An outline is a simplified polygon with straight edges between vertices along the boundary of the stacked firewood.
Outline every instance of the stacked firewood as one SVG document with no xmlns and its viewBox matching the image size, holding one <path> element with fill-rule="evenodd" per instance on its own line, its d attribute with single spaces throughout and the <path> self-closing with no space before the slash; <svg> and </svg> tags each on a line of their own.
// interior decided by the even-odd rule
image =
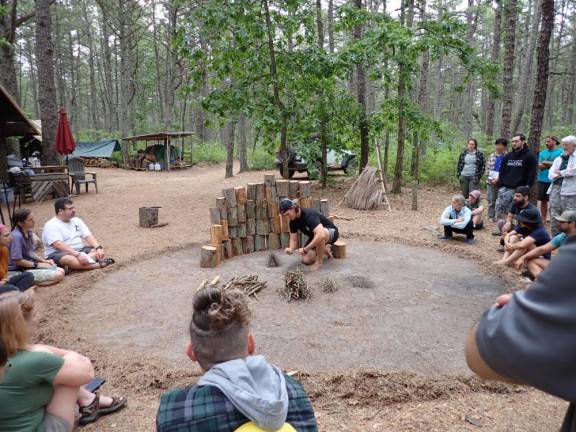
<svg viewBox="0 0 576 432">
<path fill-rule="evenodd" d="M 83 161 L 86 167 L 98 167 L 102 168 L 117 167 L 118 163 L 114 161 L 104 158 L 90 157 L 92 158 L 82 158 Z"/>
<path fill-rule="evenodd" d="M 289 302 L 299 300 L 309 300 L 311 296 L 311 292 L 306 281 L 305 281 L 303 272 L 299 269 L 287 271 L 284 277 L 284 286 L 280 288 L 279 293 L 281 298 Z"/>
</svg>

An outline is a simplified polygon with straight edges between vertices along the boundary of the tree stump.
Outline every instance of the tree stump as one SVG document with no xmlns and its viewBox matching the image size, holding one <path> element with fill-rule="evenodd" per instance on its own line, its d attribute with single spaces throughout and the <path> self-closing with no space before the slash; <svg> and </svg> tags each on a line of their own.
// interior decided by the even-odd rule
<svg viewBox="0 0 576 432">
<path fill-rule="evenodd" d="M 255 218 L 256 206 L 256 204 L 254 200 L 248 200 L 245 206 L 246 206 L 246 215 L 247 219 L 250 218 Z"/>
<path fill-rule="evenodd" d="M 282 232 L 280 236 L 281 246 L 282 248 L 286 248 L 289 247 L 290 233 L 284 232 Z"/>
<path fill-rule="evenodd" d="M 281 232 L 288 233 L 290 232 L 290 224 L 289 226 L 290 221 L 288 216 L 286 215 L 282 215 L 281 218 Z"/>
<path fill-rule="evenodd" d="M 299 187 L 300 185 L 300 190 L 299 190 L 301 199 L 302 198 L 309 197 L 311 196 L 311 182 L 309 181 L 301 181 Z"/>
<path fill-rule="evenodd" d="M 245 187 L 236 187 L 235 190 L 236 199 L 237 205 L 241 204 L 245 204 L 247 200 L 247 191 Z"/>
<path fill-rule="evenodd" d="M 256 190 L 257 184 L 255 183 L 248 183 L 247 186 L 247 199 L 248 201 L 252 201 L 256 200 Z"/>
<path fill-rule="evenodd" d="M 247 224 L 245 223 L 239 223 L 238 227 L 238 237 L 246 237 L 247 235 Z"/>
<path fill-rule="evenodd" d="M 222 220 L 221 219 L 220 224 L 222 227 L 222 240 L 228 240 L 230 239 L 229 232 L 228 221 L 226 220 Z"/>
<path fill-rule="evenodd" d="M 269 234 L 270 230 L 270 225 L 269 221 L 266 217 L 265 219 L 257 219 L 256 222 L 256 234 L 261 235 L 265 235 Z"/>
<path fill-rule="evenodd" d="M 267 219 L 268 217 L 268 202 L 265 200 L 257 200 L 256 203 L 256 213 L 255 215 L 257 220 L 260 219 Z"/>
<path fill-rule="evenodd" d="M 217 247 L 211 246 L 202 246 L 201 251 L 201 259 L 200 266 L 203 268 L 214 268 L 218 266 L 219 262 L 219 258 L 218 251 Z"/>
<path fill-rule="evenodd" d="M 332 248 L 332 252 L 334 257 L 340 259 L 346 258 L 346 243 L 342 241 L 338 240 L 333 244 Z"/>
<path fill-rule="evenodd" d="M 268 245 L 268 249 L 272 250 L 276 250 L 281 248 L 281 246 L 280 235 L 275 233 L 270 233 L 268 236 L 267 241 Z"/>
<path fill-rule="evenodd" d="M 270 230 L 273 234 L 274 233 L 280 234 L 282 231 L 281 223 L 281 219 L 278 215 L 277 217 L 271 217 L 270 220 Z"/>
<path fill-rule="evenodd" d="M 236 207 L 237 205 L 235 189 L 233 188 L 227 188 L 222 190 L 222 193 L 226 199 L 227 205 L 229 207 Z"/>
<path fill-rule="evenodd" d="M 320 202 L 320 213 L 327 217 L 330 215 L 329 201 L 326 199 L 322 199 Z"/>
<path fill-rule="evenodd" d="M 267 186 L 272 186 L 276 185 L 276 176 L 273 174 L 265 174 L 264 177 L 264 184 Z"/>
<path fill-rule="evenodd" d="M 246 209 L 246 205 L 244 204 L 238 204 L 237 211 L 237 220 L 239 224 L 241 223 L 245 223 L 247 218 Z"/>
<path fill-rule="evenodd" d="M 278 197 L 276 189 L 276 188 L 275 184 L 274 186 L 266 186 L 266 198 L 269 204 L 278 203 Z"/>
<path fill-rule="evenodd" d="M 234 256 L 242 255 L 243 253 L 242 241 L 241 238 L 233 238 L 232 241 L 232 252 Z"/>
<path fill-rule="evenodd" d="M 239 237 L 238 232 L 238 227 L 236 226 L 231 226 L 227 229 L 229 230 L 229 235 L 230 239 L 234 239 Z"/>
<path fill-rule="evenodd" d="M 314 199 L 314 205 L 313 207 L 317 212 L 321 213 L 321 200 L 319 199 Z"/>
<path fill-rule="evenodd" d="M 216 198 L 216 207 L 219 209 L 220 213 L 220 219 L 227 219 L 228 215 L 227 214 L 227 209 L 226 198 L 224 197 L 220 197 Z"/>
<path fill-rule="evenodd" d="M 299 192 L 299 187 L 300 189 L 299 182 L 297 181 L 289 181 L 289 198 L 292 199 L 298 198 Z"/>
<path fill-rule="evenodd" d="M 232 248 L 232 240 L 230 239 L 228 240 L 226 240 L 222 242 L 224 253 L 224 257 L 227 259 L 229 259 L 233 257 Z"/>
<path fill-rule="evenodd" d="M 309 197 L 304 197 L 299 199 L 299 204 L 301 208 L 313 208 L 314 206 L 314 202 L 313 198 Z"/>
<path fill-rule="evenodd" d="M 217 252 L 219 264 L 223 262 L 224 260 L 224 249 L 222 244 L 221 244 L 217 246 L 212 246 L 215 247 L 217 250 Z"/>
<path fill-rule="evenodd" d="M 259 251 L 266 250 L 266 236 L 264 235 L 255 235 L 254 237 L 255 247 L 255 251 Z"/>
<path fill-rule="evenodd" d="M 266 191 L 265 184 L 263 183 L 257 183 L 256 186 L 256 200 L 266 200 Z"/>
<path fill-rule="evenodd" d="M 219 224 L 221 219 L 220 212 L 218 208 L 211 208 L 209 209 L 210 213 L 210 220 L 211 224 Z"/>
<path fill-rule="evenodd" d="M 158 219 L 159 207 L 140 207 L 139 210 L 139 223 L 140 227 L 149 228 L 154 225 L 158 225 Z"/>
<path fill-rule="evenodd" d="M 276 179 L 276 186 L 277 194 L 279 198 L 287 198 L 289 194 L 289 181 L 287 180 L 282 180 L 278 179 L 277 181 Z"/>
<path fill-rule="evenodd" d="M 256 234 L 256 220 L 252 218 L 248 218 L 246 224 L 246 235 L 248 236 L 252 236 Z"/>
<path fill-rule="evenodd" d="M 242 243 L 243 253 L 245 254 L 249 254 L 254 252 L 254 236 L 247 236 L 241 239 Z"/>
<path fill-rule="evenodd" d="M 231 207 L 227 209 L 228 216 L 227 218 L 229 227 L 234 227 L 238 225 L 238 211 L 237 207 Z"/>
<path fill-rule="evenodd" d="M 278 202 L 268 203 L 268 204 L 268 216 L 269 218 L 278 217 L 279 215 L 279 206 Z"/>
<path fill-rule="evenodd" d="M 211 245 L 216 247 L 220 245 L 221 245 L 223 239 L 222 238 L 222 225 L 218 224 L 213 224 L 210 229 L 211 241 Z"/>
</svg>

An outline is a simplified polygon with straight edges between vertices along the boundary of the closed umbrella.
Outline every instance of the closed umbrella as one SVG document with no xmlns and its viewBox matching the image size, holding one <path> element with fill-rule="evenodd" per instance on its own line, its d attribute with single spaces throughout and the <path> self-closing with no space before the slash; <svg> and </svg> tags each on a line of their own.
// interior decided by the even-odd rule
<svg viewBox="0 0 576 432">
<path fill-rule="evenodd" d="M 58 153 L 66 156 L 66 162 L 68 159 L 68 155 L 74 151 L 76 147 L 74 139 L 70 129 L 65 108 L 61 107 L 59 110 L 59 120 L 55 144 L 55 148 Z"/>
</svg>

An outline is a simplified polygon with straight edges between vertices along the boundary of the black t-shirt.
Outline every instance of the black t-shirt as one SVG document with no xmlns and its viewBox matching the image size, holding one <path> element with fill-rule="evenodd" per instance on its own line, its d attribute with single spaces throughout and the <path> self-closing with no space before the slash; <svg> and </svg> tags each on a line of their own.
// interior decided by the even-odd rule
<svg viewBox="0 0 576 432">
<path fill-rule="evenodd" d="M 300 231 L 310 238 L 314 237 L 313 231 L 320 223 L 325 228 L 330 228 L 337 229 L 335 225 L 330 220 L 320 213 L 313 209 L 301 208 L 300 210 L 301 214 L 300 217 L 290 222 L 290 232 L 293 233 Z"/>
<path fill-rule="evenodd" d="M 527 207 L 522 207 L 522 206 L 513 202 L 510 207 L 509 212 L 513 214 L 515 216 L 522 210 L 527 209 L 538 210 L 536 206 L 530 202 L 529 201 Z"/>
</svg>

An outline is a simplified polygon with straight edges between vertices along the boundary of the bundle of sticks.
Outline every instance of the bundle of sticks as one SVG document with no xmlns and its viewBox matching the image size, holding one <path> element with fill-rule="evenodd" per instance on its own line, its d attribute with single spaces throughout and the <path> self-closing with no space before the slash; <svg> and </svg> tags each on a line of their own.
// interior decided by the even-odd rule
<svg viewBox="0 0 576 432">
<path fill-rule="evenodd" d="M 304 278 L 303 272 L 299 269 L 287 271 L 284 277 L 284 287 L 280 289 L 280 297 L 289 302 L 293 300 L 310 300 L 311 292 Z"/>
<path fill-rule="evenodd" d="M 236 289 L 240 290 L 250 297 L 251 296 L 257 298 L 256 293 L 266 287 L 266 282 L 257 280 L 259 275 L 253 274 L 242 276 L 234 276 L 219 289 L 225 290 Z M 211 281 L 204 280 L 197 289 L 198 290 L 207 287 L 217 287 L 220 282 L 220 276 L 217 276 Z"/>
</svg>

